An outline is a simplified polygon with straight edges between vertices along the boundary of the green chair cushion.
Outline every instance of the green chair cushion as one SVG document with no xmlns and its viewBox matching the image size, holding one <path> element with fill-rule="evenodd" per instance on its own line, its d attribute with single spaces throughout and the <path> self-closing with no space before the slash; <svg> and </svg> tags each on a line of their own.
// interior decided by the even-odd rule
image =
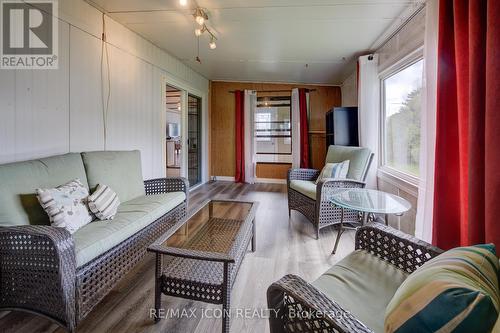
<svg viewBox="0 0 500 333">
<path fill-rule="evenodd" d="M 407 277 L 408 274 L 374 255 L 362 250 L 356 250 L 343 259 L 315 281 L 312 284 L 330 298 L 340 304 L 345 310 L 349 311 L 357 318 L 375 332 L 384 332 L 384 322 L 385 308 L 392 298 L 398 288 Z"/>
<path fill-rule="evenodd" d="M 0 165 L 0 226 L 23 225 L 50 225 L 49 220 L 47 215 L 39 203 L 36 196 L 35 188 L 52 188 L 69 182 L 78 178 L 87 189 L 88 183 L 82 159 L 79 153 L 70 153 L 67 154 L 21 162 Z"/>
<path fill-rule="evenodd" d="M 325 163 L 340 163 L 344 161 L 349 160 L 349 170 L 346 178 L 363 181 L 369 165 L 371 153 L 370 149 L 361 147 L 340 146 L 334 145 L 330 145 L 327 154 Z"/>
<path fill-rule="evenodd" d="M 90 223 L 79 229 L 73 234 L 75 245 L 76 260 L 77 268 L 89 262 L 93 259 L 109 250 L 149 225 L 159 218 L 173 209 L 184 201 L 186 197 L 184 192 L 170 192 L 172 193 L 142 196 L 123 203 L 119 207 L 116 216 L 111 220 L 97 220 Z"/>
<path fill-rule="evenodd" d="M 105 151 L 83 152 L 82 157 L 87 175 L 88 182 L 91 192 L 95 190 L 98 184 L 103 184 L 108 186 L 116 192 L 120 201 L 125 202 L 140 196 L 144 196 L 145 192 L 142 173 L 140 152 L 136 150 L 134 151 Z"/>
<path fill-rule="evenodd" d="M 290 188 L 291 188 L 305 195 L 314 200 L 316 200 L 316 190 L 317 186 L 314 181 L 296 180 L 291 180 L 290 183 Z"/>
</svg>

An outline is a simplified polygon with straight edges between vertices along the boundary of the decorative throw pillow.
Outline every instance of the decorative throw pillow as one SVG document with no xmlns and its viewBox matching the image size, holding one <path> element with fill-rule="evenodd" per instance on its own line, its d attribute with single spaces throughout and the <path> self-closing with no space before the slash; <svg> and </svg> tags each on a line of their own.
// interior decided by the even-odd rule
<svg viewBox="0 0 500 333">
<path fill-rule="evenodd" d="M 47 214 L 52 225 L 58 227 L 62 227 L 73 233 L 83 226 L 91 222 L 92 218 L 87 207 L 86 201 L 89 193 L 87 189 L 78 178 L 63 185 L 49 189 L 36 189 L 37 197 L 41 205 Z"/>
<path fill-rule="evenodd" d="M 385 322 L 385 332 L 464 332 L 490 332 L 498 317 L 500 306 L 499 284 L 498 279 L 499 261 L 495 254 L 495 248 L 493 244 L 456 248 L 448 251 L 431 260 L 420 267 L 407 278 L 398 289 L 386 309 Z"/>
<path fill-rule="evenodd" d="M 108 220 L 113 219 L 116 214 L 118 206 L 121 205 L 117 195 L 111 188 L 106 185 L 99 184 L 94 192 L 88 198 L 88 204 L 89 208 L 94 215 L 100 220 Z"/>
<path fill-rule="evenodd" d="M 347 178 L 347 174 L 349 170 L 349 160 L 348 160 L 338 163 L 326 163 L 319 176 L 316 181 L 316 185 L 321 179 L 328 178 L 343 178 L 343 179 Z"/>
</svg>

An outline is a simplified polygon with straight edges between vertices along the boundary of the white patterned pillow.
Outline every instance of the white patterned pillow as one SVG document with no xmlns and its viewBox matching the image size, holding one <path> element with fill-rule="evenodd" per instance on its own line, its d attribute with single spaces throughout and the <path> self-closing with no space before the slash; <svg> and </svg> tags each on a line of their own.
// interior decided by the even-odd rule
<svg viewBox="0 0 500 333">
<path fill-rule="evenodd" d="M 326 178 L 343 179 L 347 178 L 347 176 L 349 169 L 349 164 L 350 164 L 349 160 L 348 160 L 338 163 L 326 163 L 319 176 L 316 181 L 316 185 L 321 179 Z"/>
<path fill-rule="evenodd" d="M 42 207 L 48 215 L 51 225 L 67 229 L 70 233 L 74 233 L 78 229 L 92 221 L 92 217 L 88 209 L 86 202 L 88 195 L 88 191 L 78 178 L 63 185 L 49 189 L 36 189 L 37 197 Z"/>
<path fill-rule="evenodd" d="M 100 220 L 109 220 L 113 219 L 116 214 L 118 206 L 121 205 L 117 195 L 111 188 L 106 185 L 99 184 L 94 192 L 88 198 L 88 204 L 89 208 L 94 215 Z"/>
</svg>

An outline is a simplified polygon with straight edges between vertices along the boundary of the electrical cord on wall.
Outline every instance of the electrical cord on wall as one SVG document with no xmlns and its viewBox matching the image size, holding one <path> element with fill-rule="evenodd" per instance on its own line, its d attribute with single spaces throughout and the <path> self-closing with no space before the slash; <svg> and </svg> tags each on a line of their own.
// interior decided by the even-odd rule
<svg viewBox="0 0 500 333">
<path fill-rule="evenodd" d="M 109 56 L 108 49 L 108 45 L 106 41 L 106 28 L 105 15 L 103 12 L 102 17 L 102 25 L 103 29 L 101 41 L 101 53 L 100 64 L 101 94 L 102 110 L 103 124 L 103 128 L 104 150 L 107 150 L 107 119 L 109 107 L 111 89 L 110 70 Z M 103 76 L 104 72 L 104 55 L 106 58 L 106 65 L 107 87 L 107 93 L 105 98 L 104 85 L 104 80 Z"/>
</svg>

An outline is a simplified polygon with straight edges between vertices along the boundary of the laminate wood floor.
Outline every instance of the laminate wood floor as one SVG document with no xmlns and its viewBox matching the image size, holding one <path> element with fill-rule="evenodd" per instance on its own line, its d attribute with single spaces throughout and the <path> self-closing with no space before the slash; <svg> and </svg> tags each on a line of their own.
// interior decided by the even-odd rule
<svg viewBox="0 0 500 333">
<path fill-rule="evenodd" d="M 331 255 L 336 231 L 332 228 L 326 228 L 321 231 L 319 240 L 315 240 L 313 226 L 299 213 L 293 210 L 290 220 L 288 216 L 286 186 L 277 184 L 236 184 L 228 182 L 213 182 L 202 186 L 191 193 L 189 210 L 197 209 L 207 198 L 219 198 L 258 201 L 259 205 L 256 219 L 257 227 L 257 252 L 248 252 L 241 266 L 233 287 L 231 303 L 232 309 L 248 309 L 250 316 L 239 316 L 231 320 L 231 332 L 269 332 L 267 319 L 259 318 L 266 306 L 266 290 L 270 284 L 286 274 L 296 274 L 308 281 L 314 280 L 330 267 L 354 249 L 354 231 L 346 231 L 343 236 L 336 255 Z M 152 254 L 147 254 L 143 261 L 120 282 L 78 327 L 77 333 L 124 332 L 143 332 L 202 333 L 221 332 L 221 320 L 214 317 L 221 305 L 213 305 L 166 296 L 162 296 L 162 307 L 169 311 L 178 309 L 180 318 L 166 318 L 155 324 L 150 318 L 150 310 L 153 305 L 154 277 L 154 262 Z M 22 312 L 0 312 L 0 332 L 65 332 L 62 328 L 47 319 Z M 196 309 L 196 317 L 190 317 L 191 313 L 188 309 Z"/>
</svg>

